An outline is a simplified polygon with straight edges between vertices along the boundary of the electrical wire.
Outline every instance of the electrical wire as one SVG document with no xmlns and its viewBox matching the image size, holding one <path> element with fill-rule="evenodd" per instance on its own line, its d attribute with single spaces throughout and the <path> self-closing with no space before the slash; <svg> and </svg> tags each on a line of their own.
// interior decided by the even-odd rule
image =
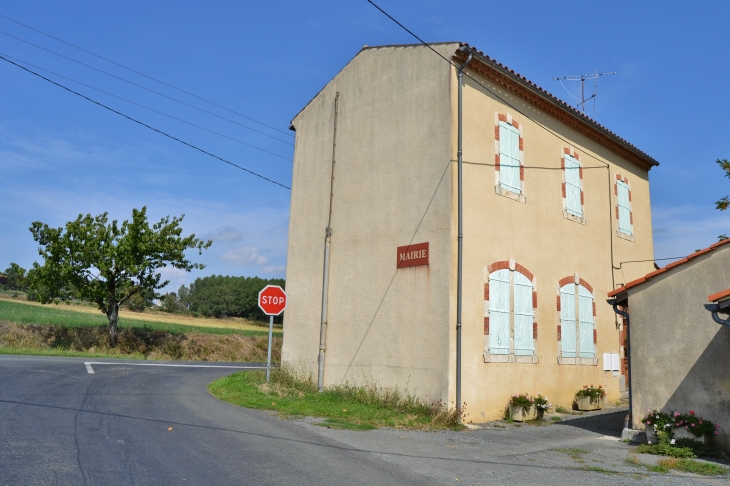
<svg viewBox="0 0 730 486">
<path fill-rule="evenodd" d="M 107 58 L 54 36 L 1 14 L 0 17 L 10 21 L 48 37 L 75 48 L 103 60 L 123 68 L 127 70 L 169 87 L 205 102 L 213 105 L 230 112 L 288 136 L 292 136 L 291 134 L 283 131 L 250 117 L 235 111 L 182 89 L 133 69 Z"/>
<path fill-rule="evenodd" d="M 462 71 L 469 78 L 487 90 L 492 93 L 506 105 L 522 115 L 530 119 L 537 125 L 558 139 L 572 146 L 571 142 L 541 123 L 512 104 L 500 95 L 498 91 L 486 85 L 466 71 Z M 607 170 L 608 179 L 609 215 L 610 247 L 611 267 L 614 268 L 613 235 L 613 221 L 612 212 L 611 189 L 610 191 L 611 182 L 610 165 L 604 161 L 584 150 L 584 153 L 589 157 L 604 165 Z M 452 66 L 459 69 L 452 61 L 444 56 L 389 14 L 371 0 L 366 0 L 374 7 L 408 33 Z M 612 286 L 615 286 L 615 278 L 613 270 L 612 273 Z"/>
<path fill-rule="evenodd" d="M 28 41 L 2 31 L 0 33 L 60 57 L 101 73 L 132 85 L 189 107 L 250 130 L 260 134 L 287 144 L 294 145 L 290 142 L 276 137 L 256 129 L 247 126 L 209 111 L 175 98 L 164 94 L 134 82 L 128 80 L 79 61 Z"/>
<path fill-rule="evenodd" d="M 171 139 L 221 161 L 267 181 L 287 189 L 291 190 L 290 187 L 245 168 L 225 159 L 169 134 L 107 106 L 67 87 L 50 79 L 0 55 L 0 59 L 61 88 L 65 90 L 127 119 L 133 122 L 145 127 Z"/>
<path fill-rule="evenodd" d="M 0 52 L 0 55 L 5 57 L 35 68 L 97 91 L 148 110 L 178 121 L 202 130 L 236 142 L 291 162 L 291 159 L 234 138 L 226 135 L 195 124 L 141 104 L 108 92 L 84 83 L 43 68 Z"/>
</svg>

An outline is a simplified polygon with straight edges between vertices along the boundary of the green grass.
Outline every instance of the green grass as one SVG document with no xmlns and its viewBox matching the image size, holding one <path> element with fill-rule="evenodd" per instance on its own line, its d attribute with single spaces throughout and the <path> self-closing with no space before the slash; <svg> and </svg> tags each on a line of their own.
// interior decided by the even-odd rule
<svg viewBox="0 0 730 486">
<path fill-rule="evenodd" d="M 672 446 L 668 444 L 663 444 L 641 444 L 636 447 L 635 452 L 647 454 L 662 455 L 677 458 L 695 458 L 696 456 L 693 450 L 688 447 L 682 447 Z"/>
<path fill-rule="evenodd" d="M 710 462 L 704 462 L 691 459 L 683 459 L 667 458 L 659 461 L 658 465 L 667 469 L 673 469 L 681 471 L 706 476 L 718 476 L 727 474 L 728 471 L 726 467 Z"/>
<path fill-rule="evenodd" d="M 561 421 L 561 417 L 557 415 L 554 415 L 549 418 L 554 422 L 559 422 Z"/>
<path fill-rule="evenodd" d="M 96 314 L 57 309 L 55 305 L 41 306 L 23 304 L 4 300 L 0 300 L 0 321 L 5 321 L 23 324 L 50 325 L 69 328 L 82 327 L 96 327 L 109 324 L 106 316 L 100 312 Z M 122 328 L 146 328 L 150 330 L 163 331 L 173 334 L 184 334 L 193 332 L 211 334 L 237 334 L 249 336 L 257 336 L 268 335 L 268 330 L 246 330 L 184 325 L 124 318 L 120 317 L 118 326 Z M 282 336 L 282 331 L 274 331 L 274 335 Z"/>
<path fill-rule="evenodd" d="M 95 352 L 73 351 L 58 349 L 9 349 L 0 347 L 0 354 L 19 355 L 50 356 L 77 357 L 107 358 L 124 359 L 131 359 L 144 360 L 145 356 L 141 353 L 129 354 L 120 354 Z"/>
<path fill-rule="evenodd" d="M 347 384 L 329 387 L 319 393 L 316 384 L 310 379 L 299 379 L 288 371 L 279 369 L 272 372 L 271 382 L 266 384 L 264 372 L 241 372 L 216 380 L 208 385 L 209 391 L 217 398 L 243 407 L 276 411 L 283 417 L 301 416 L 322 417 L 329 419 L 323 426 L 361 430 L 382 426 L 427 429 L 461 429 L 455 411 L 446 409 L 441 403 L 427 404 L 409 395 L 404 395 L 396 390 L 383 389 L 374 385 L 356 386 Z"/>
<path fill-rule="evenodd" d="M 349 430 L 373 430 L 377 428 L 376 426 L 366 423 L 360 423 L 342 419 L 329 418 L 321 422 L 315 424 L 315 425 L 329 428 Z"/>
<path fill-rule="evenodd" d="M 577 467 L 573 467 L 572 469 L 581 471 L 592 472 L 596 472 L 604 474 L 613 475 L 621 475 L 621 472 L 612 470 L 597 466 L 581 466 Z"/>
<path fill-rule="evenodd" d="M 665 474 L 669 472 L 669 469 L 663 466 L 659 465 L 651 465 L 643 463 L 635 456 L 632 455 L 624 461 L 630 466 L 642 468 L 650 472 L 659 473 Z"/>
</svg>

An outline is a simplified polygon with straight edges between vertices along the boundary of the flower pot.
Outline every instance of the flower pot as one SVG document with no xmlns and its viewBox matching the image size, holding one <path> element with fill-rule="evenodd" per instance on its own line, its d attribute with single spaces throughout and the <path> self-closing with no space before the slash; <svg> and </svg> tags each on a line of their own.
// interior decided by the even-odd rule
<svg viewBox="0 0 730 486">
<path fill-rule="evenodd" d="M 576 400 L 579 410 L 583 411 L 587 411 L 598 410 L 603 409 L 605 405 L 605 397 L 602 398 L 595 402 L 591 402 L 590 397 L 577 397 Z"/>
<path fill-rule="evenodd" d="M 658 444 L 659 443 L 658 436 L 656 432 L 656 430 L 653 425 L 649 425 L 651 426 L 646 426 L 645 433 L 647 441 L 647 443 L 654 445 Z"/>
<path fill-rule="evenodd" d="M 687 429 L 682 426 L 680 427 L 675 427 L 673 430 L 673 435 L 675 439 L 687 438 L 699 441 L 703 443 L 703 444 L 707 444 L 707 436 L 703 435 L 698 437 L 693 434 Z"/>
<path fill-rule="evenodd" d="M 525 411 L 524 407 L 511 405 L 509 407 L 510 415 L 513 421 L 523 422 L 529 420 L 534 420 L 538 417 L 534 406 L 532 406 Z"/>
</svg>

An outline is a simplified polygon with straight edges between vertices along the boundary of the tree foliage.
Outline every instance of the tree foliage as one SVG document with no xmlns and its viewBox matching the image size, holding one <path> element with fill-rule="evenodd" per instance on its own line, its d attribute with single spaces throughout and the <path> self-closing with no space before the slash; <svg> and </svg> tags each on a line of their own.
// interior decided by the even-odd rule
<svg viewBox="0 0 730 486">
<path fill-rule="evenodd" d="M 109 320 L 109 337 L 111 347 L 117 344 L 117 324 L 119 307 L 138 294 L 145 294 L 165 287 L 170 281 L 163 281 L 159 270 L 168 266 L 188 271 L 205 268 L 202 264 L 192 263 L 185 255 L 186 250 L 197 249 L 199 254 L 211 245 L 211 241 L 203 241 L 192 235 L 183 238 L 181 224 L 184 217 L 166 217 L 150 226 L 144 206 L 141 210 L 133 209 L 131 221 L 124 221 L 121 225 L 115 220 L 109 222 L 108 213 L 93 217 L 89 214 L 79 215 L 76 220 L 66 223 L 65 228 L 52 228 L 40 222 L 32 223 L 30 230 L 39 246 L 39 255 L 45 260 L 41 266 L 36 261 L 30 274 L 30 287 L 36 299 L 43 303 L 66 301 L 76 298 L 94 302 Z"/>
<path fill-rule="evenodd" d="M 181 288 L 178 292 L 178 299 L 185 302 L 188 309 L 208 317 L 241 317 L 253 320 L 267 320 L 265 316 L 258 306 L 258 293 L 267 285 L 277 285 L 284 287 L 285 283 L 284 279 L 265 279 L 257 277 L 243 277 L 215 276 L 198 278 L 185 289 Z"/>
<path fill-rule="evenodd" d="M 27 286 L 26 274 L 26 270 L 18 265 L 17 263 L 12 262 L 8 268 L 4 272 L 7 281 L 6 285 L 8 289 L 13 290 L 26 290 Z"/>
<path fill-rule="evenodd" d="M 719 159 L 715 161 L 725 173 L 726 177 L 730 178 L 730 162 L 726 159 Z M 727 210 L 730 205 L 730 201 L 729 196 L 724 196 L 726 197 L 720 199 L 715 203 L 718 210 Z"/>
</svg>

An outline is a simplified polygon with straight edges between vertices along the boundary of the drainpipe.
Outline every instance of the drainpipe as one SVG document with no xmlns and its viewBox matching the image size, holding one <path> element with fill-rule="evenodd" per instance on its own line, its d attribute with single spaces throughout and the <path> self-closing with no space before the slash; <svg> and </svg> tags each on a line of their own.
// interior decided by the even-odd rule
<svg viewBox="0 0 730 486">
<path fill-rule="evenodd" d="M 726 326 L 730 326 L 730 320 L 721 319 L 718 314 L 718 312 L 722 312 L 727 313 L 730 311 L 730 305 L 725 304 L 723 309 L 721 310 L 721 303 L 713 303 L 711 304 L 704 304 L 705 309 L 712 313 L 713 320 L 718 324 Z"/>
<path fill-rule="evenodd" d="M 632 398 L 633 394 L 633 387 L 631 383 L 633 375 L 631 369 L 631 356 L 630 333 L 630 328 L 631 330 L 629 313 L 623 310 L 618 310 L 618 299 L 615 298 L 607 300 L 607 303 L 612 306 L 615 313 L 625 318 L 627 324 L 626 327 L 627 348 L 628 368 L 628 379 L 629 401 L 628 428 L 633 428 L 633 402 Z"/>
<path fill-rule="evenodd" d="M 318 390 L 322 391 L 324 387 L 324 378 L 327 324 L 328 289 L 329 279 L 329 259 L 332 229 L 331 224 L 333 193 L 334 176 L 338 109 L 339 92 L 337 92 L 335 100 L 334 113 L 333 144 L 331 167 L 331 180 L 328 219 L 328 223 L 325 233 L 324 258 L 323 279 L 321 317 L 320 338 L 318 361 Z"/>
<path fill-rule="evenodd" d="M 457 302 L 456 347 L 456 407 L 460 421 L 462 410 L 461 385 L 462 323 L 462 294 L 463 238 L 463 207 L 462 198 L 463 194 L 462 171 L 463 163 L 462 159 L 463 117 L 463 70 L 472 60 L 474 54 L 470 53 L 467 59 L 457 70 L 458 82 L 458 147 L 457 151 L 458 169 L 458 252 L 457 275 Z"/>
</svg>

